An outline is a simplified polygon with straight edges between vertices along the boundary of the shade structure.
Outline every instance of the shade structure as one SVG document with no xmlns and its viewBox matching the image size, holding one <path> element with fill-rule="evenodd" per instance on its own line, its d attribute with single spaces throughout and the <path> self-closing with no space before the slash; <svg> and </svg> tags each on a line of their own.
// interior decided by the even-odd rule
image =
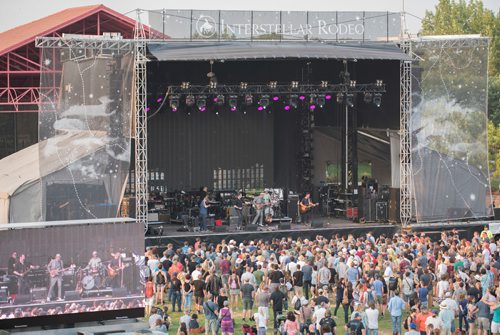
<svg viewBox="0 0 500 335">
<path fill-rule="evenodd" d="M 220 42 L 216 43 L 204 42 L 148 42 L 148 50 L 153 57 L 160 61 L 192 61 L 215 60 L 273 59 L 346 59 L 355 60 L 359 59 L 374 60 L 396 60 L 403 61 L 412 59 L 394 44 L 358 44 L 352 44 L 344 43 L 338 44 L 319 42 L 243 42 Z"/>
</svg>

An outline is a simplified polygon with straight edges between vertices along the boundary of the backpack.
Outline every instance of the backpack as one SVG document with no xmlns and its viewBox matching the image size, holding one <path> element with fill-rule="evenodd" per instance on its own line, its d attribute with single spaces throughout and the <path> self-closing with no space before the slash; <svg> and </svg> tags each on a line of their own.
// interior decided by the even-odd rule
<svg viewBox="0 0 500 335">
<path fill-rule="evenodd" d="M 389 290 L 393 291 L 397 290 L 398 286 L 398 279 L 395 277 L 390 277 L 389 280 Z"/>
<path fill-rule="evenodd" d="M 296 310 L 300 310 L 302 303 L 301 305 L 301 300 L 302 299 L 298 298 L 295 303 L 294 305 L 294 309 Z"/>
<path fill-rule="evenodd" d="M 371 302 L 375 302 L 375 297 L 374 299 L 373 291 L 369 292 L 367 290 L 366 294 L 367 292 L 367 304 L 368 306 Z"/>
</svg>

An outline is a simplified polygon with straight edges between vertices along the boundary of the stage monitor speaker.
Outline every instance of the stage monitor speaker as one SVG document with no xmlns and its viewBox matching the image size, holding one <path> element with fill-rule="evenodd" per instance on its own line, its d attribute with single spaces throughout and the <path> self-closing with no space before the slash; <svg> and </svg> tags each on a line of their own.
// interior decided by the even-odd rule
<svg viewBox="0 0 500 335">
<path fill-rule="evenodd" d="M 290 222 L 280 222 L 278 226 L 278 229 L 281 230 L 289 230 L 291 229 L 291 225 Z"/>
<path fill-rule="evenodd" d="M 292 222 L 296 223 L 298 220 L 298 203 L 299 199 L 298 195 L 290 195 L 288 196 L 287 209 L 287 216 L 291 218 Z"/>
<path fill-rule="evenodd" d="M 123 287 L 124 288 L 113 288 L 112 291 L 112 296 L 115 297 L 123 297 L 127 296 L 128 292 L 127 293 L 127 288 Z"/>
<path fill-rule="evenodd" d="M 390 188 L 389 193 L 389 209 L 388 214 L 389 222 L 394 223 L 400 223 L 400 189 L 398 188 Z"/>
<path fill-rule="evenodd" d="M 29 294 L 19 294 L 15 296 L 14 304 L 18 305 L 22 304 L 26 304 L 31 302 L 31 295 Z"/>
<path fill-rule="evenodd" d="M 316 228 L 314 229 L 323 228 L 323 222 L 319 221 L 315 221 L 313 220 L 311 224 L 311 228 Z"/>
<path fill-rule="evenodd" d="M 244 229 L 246 231 L 257 231 L 258 226 L 256 225 L 248 224 L 250 225 L 246 225 Z"/>
<path fill-rule="evenodd" d="M 38 300 L 45 300 L 47 297 L 47 291 L 48 291 L 46 287 L 39 287 L 31 289 L 31 297 L 33 301 Z"/>
<path fill-rule="evenodd" d="M 447 219 L 455 219 L 470 218 L 472 217 L 472 213 L 469 209 L 465 208 L 448 208 L 447 215 Z"/>
<path fill-rule="evenodd" d="M 500 220 L 500 207 L 495 207 L 494 210 L 494 219 L 496 220 Z"/>
<path fill-rule="evenodd" d="M 227 227 L 226 225 L 223 225 L 219 226 L 215 226 L 215 232 L 227 232 Z"/>
<path fill-rule="evenodd" d="M 81 296 L 79 291 L 68 290 L 70 291 L 66 291 L 64 296 L 66 301 L 72 301 L 81 299 Z"/>
</svg>

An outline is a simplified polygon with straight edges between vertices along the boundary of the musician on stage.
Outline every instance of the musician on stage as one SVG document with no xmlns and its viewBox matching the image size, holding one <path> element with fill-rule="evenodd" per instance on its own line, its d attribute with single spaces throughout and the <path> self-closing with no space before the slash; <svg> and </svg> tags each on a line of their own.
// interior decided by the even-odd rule
<svg viewBox="0 0 500 335">
<path fill-rule="evenodd" d="M 118 288 L 122 286 L 123 274 L 123 270 L 124 268 L 120 252 L 117 252 L 111 255 L 114 257 L 112 259 L 108 265 L 107 269 L 108 271 L 108 281 L 109 285 L 113 288 Z"/>
<path fill-rule="evenodd" d="M 301 222 L 305 224 L 311 224 L 311 220 L 310 211 L 313 207 L 317 206 L 317 204 L 312 202 L 310 192 L 307 192 L 304 197 L 299 204 L 301 217 Z"/>
<path fill-rule="evenodd" d="M 56 254 L 55 257 L 51 260 L 47 266 L 47 268 L 50 278 L 50 284 L 47 299 L 47 301 L 50 301 L 53 294 L 54 285 L 58 284 L 58 296 L 57 301 L 63 301 L 62 296 L 62 285 L 64 265 L 60 254 Z"/>
<path fill-rule="evenodd" d="M 243 207 L 242 196 L 241 192 L 239 192 L 234 202 L 233 208 L 235 209 L 235 212 L 238 217 L 237 228 L 237 230 L 240 230 L 241 228 L 242 223 L 243 219 Z"/>
<path fill-rule="evenodd" d="M 260 195 L 253 200 L 253 204 L 256 211 L 256 214 L 254 219 L 252 223 L 252 226 L 256 224 L 258 220 L 260 220 L 258 225 L 263 227 L 263 216 L 264 208 L 266 204 L 264 197 L 265 193 L 260 193 Z"/>
<path fill-rule="evenodd" d="M 207 231 L 208 208 L 211 206 L 208 204 L 209 198 L 208 194 L 207 194 L 200 203 L 200 212 L 199 217 L 200 221 L 199 226 L 200 224 L 200 231 Z"/>
<path fill-rule="evenodd" d="M 91 272 L 98 272 L 99 270 L 102 266 L 102 262 L 100 258 L 98 255 L 97 251 L 93 251 L 92 256 L 86 268 L 86 269 L 90 269 Z"/>
<path fill-rule="evenodd" d="M 21 254 L 18 261 L 15 266 L 14 272 L 13 272 L 15 276 L 16 275 L 18 282 L 18 293 L 21 294 L 28 294 L 30 293 L 30 289 L 29 282 L 26 277 L 27 273 L 32 269 L 36 268 L 35 266 L 31 265 L 29 265 L 26 261 L 26 256 L 23 254 Z"/>
</svg>

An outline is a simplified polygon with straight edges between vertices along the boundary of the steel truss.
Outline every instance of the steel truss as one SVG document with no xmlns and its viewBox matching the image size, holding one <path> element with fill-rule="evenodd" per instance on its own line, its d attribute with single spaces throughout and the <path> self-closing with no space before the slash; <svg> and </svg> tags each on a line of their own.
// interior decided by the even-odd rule
<svg viewBox="0 0 500 335">
<path fill-rule="evenodd" d="M 411 90 L 411 81 L 412 61 L 401 61 L 400 64 L 400 217 L 403 227 L 408 226 L 412 218 L 412 186 L 411 151 Z M 402 40 L 400 47 L 405 53 L 411 55 L 411 40 Z"/>
<path fill-rule="evenodd" d="M 148 228 L 148 220 L 147 216 L 148 208 L 147 204 L 148 200 L 147 171 L 147 72 L 147 62 L 146 37 L 144 27 L 141 21 L 139 9 L 137 12 L 136 24 L 134 32 L 135 50 L 134 48 L 135 62 L 134 70 L 135 90 L 135 182 L 136 204 L 136 216 L 137 222 L 142 223 L 146 232 Z"/>
<path fill-rule="evenodd" d="M 308 84 L 300 85 L 297 88 L 293 88 L 289 85 L 277 85 L 272 87 L 268 85 L 247 85 L 244 89 L 239 85 L 218 85 L 214 88 L 209 85 L 191 85 L 187 88 L 180 86 L 169 86 L 167 90 L 167 95 L 179 95 L 183 94 L 190 95 L 201 95 L 220 94 L 227 95 L 254 94 L 314 94 L 345 93 L 386 93 L 386 88 L 385 84 L 371 84 L 358 84 L 351 86 L 347 84 L 332 84 L 325 86 Z"/>
<path fill-rule="evenodd" d="M 100 50 L 103 52 L 114 51 L 121 51 L 125 52 L 134 50 L 135 41 L 128 39 L 111 39 L 101 38 L 97 36 L 92 38 L 81 38 L 72 36 L 71 38 L 47 37 L 37 37 L 35 43 L 36 47 L 41 48 L 67 48 L 71 49 Z"/>
</svg>

